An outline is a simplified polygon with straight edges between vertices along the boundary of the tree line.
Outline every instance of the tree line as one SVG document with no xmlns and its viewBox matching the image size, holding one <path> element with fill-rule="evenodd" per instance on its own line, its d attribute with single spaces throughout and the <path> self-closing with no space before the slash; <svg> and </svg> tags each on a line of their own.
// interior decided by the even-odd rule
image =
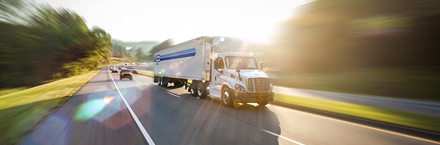
<svg viewBox="0 0 440 145">
<path fill-rule="evenodd" d="M 0 88 L 10 87 L 33 86 L 47 82 L 47 81 L 76 75 L 94 68 L 101 64 L 109 63 L 110 59 L 112 55 L 108 48 L 111 44 L 111 37 L 104 29 L 97 27 L 90 29 L 86 26 L 84 19 L 79 15 L 73 11 L 62 8 L 55 9 L 49 5 L 36 3 L 23 0 L 1 0 L 0 5 L 0 68 L 2 68 L 0 75 Z"/>
</svg>

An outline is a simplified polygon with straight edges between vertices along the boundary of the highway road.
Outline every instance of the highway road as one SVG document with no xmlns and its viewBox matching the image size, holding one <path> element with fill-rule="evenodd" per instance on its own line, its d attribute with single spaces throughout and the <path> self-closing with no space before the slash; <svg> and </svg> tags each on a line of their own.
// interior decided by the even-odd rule
<svg viewBox="0 0 440 145">
<path fill-rule="evenodd" d="M 439 142 L 433 141 L 363 124 L 284 107 L 270 104 L 264 107 L 259 107 L 255 104 L 246 105 L 235 109 L 222 106 L 219 101 L 212 99 L 200 99 L 193 97 L 183 88 L 163 88 L 156 85 L 150 77 L 135 75 L 134 80 L 119 80 L 118 73 L 110 73 L 107 68 L 103 68 L 94 78 L 45 120 L 45 122 L 21 143 L 25 145 L 32 144 L 46 145 L 51 144 L 64 145 L 71 144 L 92 145 L 101 144 L 109 145 L 118 144 L 136 145 L 147 144 L 227 144 L 277 144 L 340 145 L 347 144 L 351 145 L 392 144 L 398 145 L 413 144 L 421 145 L 440 144 Z"/>
<path fill-rule="evenodd" d="M 303 89 L 282 87 L 280 86 L 274 86 L 275 93 L 285 94 L 288 95 L 309 98 L 332 101 L 349 103 L 380 108 L 384 108 L 389 109 L 402 111 L 415 113 L 440 117 L 440 102 L 436 102 L 416 100 L 404 99 L 386 97 L 369 95 L 352 94 L 323 91 Z M 141 71 L 149 73 L 153 73 L 152 71 L 148 71 L 147 68 L 154 65 L 150 63 L 147 65 L 137 67 Z"/>
</svg>

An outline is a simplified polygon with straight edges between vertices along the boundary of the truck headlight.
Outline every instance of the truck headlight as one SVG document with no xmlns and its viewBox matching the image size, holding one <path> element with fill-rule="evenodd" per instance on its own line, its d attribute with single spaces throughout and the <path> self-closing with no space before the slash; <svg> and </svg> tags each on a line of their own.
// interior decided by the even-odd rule
<svg viewBox="0 0 440 145">
<path fill-rule="evenodd" d="M 246 91 L 246 88 L 238 84 L 235 85 L 235 90 L 240 91 Z"/>
</svg>

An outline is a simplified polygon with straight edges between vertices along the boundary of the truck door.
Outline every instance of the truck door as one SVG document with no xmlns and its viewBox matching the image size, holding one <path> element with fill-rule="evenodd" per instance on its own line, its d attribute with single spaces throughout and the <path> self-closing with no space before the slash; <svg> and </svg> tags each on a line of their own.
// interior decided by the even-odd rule
<svg viewBox="0 0 440 145">
<path fill-rule="evenodd" d="M 220 98 L 222 83 L 223 85 L 224 79 L 223 75 L 224 73 L 224 62 L 222 57 L 218 57 L 214 62 L 213 66 L 211 82 L 212 82 L 210 85 L 210 93 L 211 97 L 213 97 Z"/>
<path fill-rule="evenodd" d="M 205 78 L 210 81 L 212 80 L 210 75 L 211 65 L 211 44 L 207 42 L 205 42 L 204 55 L 204 70 Z"/>
</svg>

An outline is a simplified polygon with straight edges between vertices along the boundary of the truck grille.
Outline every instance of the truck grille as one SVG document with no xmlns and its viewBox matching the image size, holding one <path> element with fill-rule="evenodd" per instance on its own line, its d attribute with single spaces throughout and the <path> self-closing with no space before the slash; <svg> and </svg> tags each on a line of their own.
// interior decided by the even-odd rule
<svg viewBox="0 0 440 145">
<path fill-rule="evenodd" d="M 270 82 L 269 78 L 249 78 L 248 81 L 248 88 L 249 92 L 269 92 L 270 90 Z"/>
</svg>

